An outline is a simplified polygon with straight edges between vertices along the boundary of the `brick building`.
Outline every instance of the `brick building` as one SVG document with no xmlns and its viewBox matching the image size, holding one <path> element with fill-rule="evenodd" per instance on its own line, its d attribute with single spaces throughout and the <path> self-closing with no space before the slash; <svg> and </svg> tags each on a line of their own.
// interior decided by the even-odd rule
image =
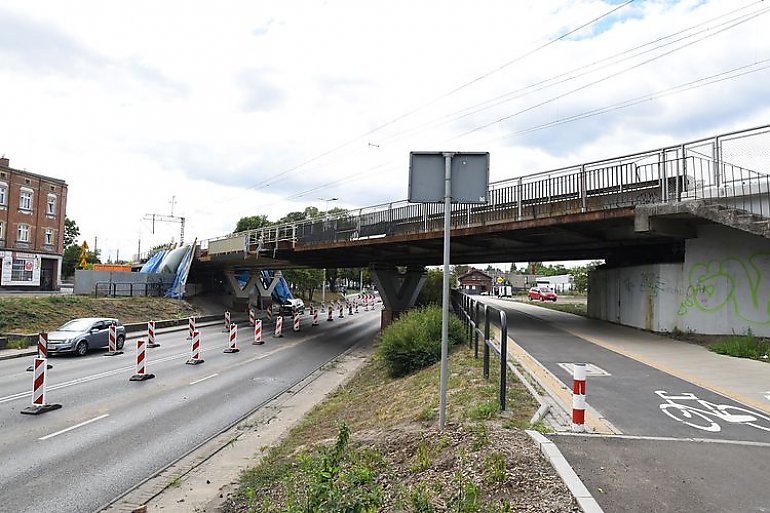
<svg viewBox="0 0 770 513">
<path fill-rule="evenodd" d="M 486 293 L 491 293 L 493 285 L 493 277 L 482 271 L 475 269 L 471 269 L 470 271 L 458 277 L 459 285 L 460 289 L 465 293 L 470 295 Z"/>
<path fill-rule="evenodd" d="M 60 282 L 67 195 L 67 184 L 62 180 L 11 168 L 8 158 L 2 157 L 0 161 L 0 290 L 59 290 Z"/>
</svg>

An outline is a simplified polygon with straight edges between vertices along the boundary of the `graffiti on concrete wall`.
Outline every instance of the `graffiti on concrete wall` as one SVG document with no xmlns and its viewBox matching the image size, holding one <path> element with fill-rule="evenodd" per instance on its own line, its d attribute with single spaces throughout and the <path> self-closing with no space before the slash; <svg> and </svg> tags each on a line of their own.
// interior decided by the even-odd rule
<svg viewBox="0 0 770 513">
<path fill-rule="evenodd" d="M 641 272 L 640 292 L 650 292 L 652 297 L 656 297 L 659 291 L 663 290 L 665 284 L 656 272 Z"/>
<path fill-rule="evenodd" d="M 690 270 L 685 298 L 680 305 L 678 314 L 682 316 L 693 310 L 709 314 L 729 309 L 736 317 L 755 324 L 770 324 L 770 252 L 759 252 L 746 258 L 734 257 L 695 263 Z"/>
</svg>

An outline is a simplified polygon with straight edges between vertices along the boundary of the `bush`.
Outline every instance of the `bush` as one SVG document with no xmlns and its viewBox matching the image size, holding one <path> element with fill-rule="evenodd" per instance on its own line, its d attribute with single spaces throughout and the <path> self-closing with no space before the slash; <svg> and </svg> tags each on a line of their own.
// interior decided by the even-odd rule
<svg viewBox="0 0 770 513">
<path fill-rule="evenodd" d="M 441 353 L 442 311 L 437 305 L 408 311 L 384 330 L 378 352 L 383 359 L 390 375 L 394 377 L 400 377 L 411 373 L 440 361 Z M 465 329 L 461 321 L 455 316 L 450 314 L 449 321 L 449 346 L 461 344 L 465 335 Z"/>
</svg>

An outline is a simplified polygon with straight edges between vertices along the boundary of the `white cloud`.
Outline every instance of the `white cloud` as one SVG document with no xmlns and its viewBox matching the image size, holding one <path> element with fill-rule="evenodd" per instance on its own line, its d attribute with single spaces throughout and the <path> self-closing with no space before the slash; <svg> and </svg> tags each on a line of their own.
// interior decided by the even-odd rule
<svg viewBox="0 0 770 513">
<path fill-rule="evenodd" d="M 336 206 L 355 208 L 406 198 L 409 150 L 446 150 L 490 151 L 494 180 L 637 151 L 767 122 L 770 116 L 769 70 L 765 70 L 530 133 L 515 135 L 530 128 L 653 93 L 770 58 L 770 41 L 765 34 L 770 13 L 719 33 L 719 23 L 770 7 L 760 1 L 636 1 L 590 27 L 546 46 L 548 42 L 619 5 L 610 0 L 490 1 L 261 1 L 190 2 L 44 1 L 6 0 L 0 12 L 0 60 L 3 121 L 0 127 L 0 151 L 10 157 L 12 166 L 65 179 L 70 186 L 68 213 L 90 242 L 96 236 L 106 256 L 134 254 L 140 238 L 143 249 L 178 235 L 178 225 L 157 225 L 154 236 L 143 218 L 146 213 L 170 214 L 170 197 L 176 196 L 175 214 L 187 217 L 186 238 L 218 236 L 231 230 L 240 216 L 266 214 L 272 219 L 309 205 L 325 208 L 322 198 L 339 197 Z M 680 42 L 623 62 L 604 62 L 604 58 L 687 29 Z M 563 83 L 542 82 L 562 74 Z"/>
</svg>

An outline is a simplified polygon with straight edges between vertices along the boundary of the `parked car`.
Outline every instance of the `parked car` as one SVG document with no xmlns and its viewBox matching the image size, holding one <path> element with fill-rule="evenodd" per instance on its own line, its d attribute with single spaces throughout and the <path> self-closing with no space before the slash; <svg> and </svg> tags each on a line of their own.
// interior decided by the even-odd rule
<svg viewBox="0 0 770 513">
<path fill-rule="evenodd" d="M 69 321 L 52 332 L 48 333 L 48 354 L 74 353 L 78 356 L 84 356 L 90 349 L 107 348 L 109 343 L 109 325 L 116 324 L 116 349 L 121 350 L 124 344 L 126 336 L 126 329 L 119 320 L 112 318 L 78 318 Z"/>
<path fill-rule="evenodd" d="M 281 304 L 280 308 L 280 312 L 282 316 L 288 316 L 292 315 L 295 311 L 301 313 L 299 314 L 304 314 L 305 310 L 305 306 L 303 300 L 295 297 L 291 299 L 287 299 Z"/>
<path fill-rule="evenodd" d="M 552 288 L 548 287 L 541 286 L 539 287 L 533 287 L 529 290 L 528 295 L 528 299 L 531 301 L 536 300 L 545 301 L 547 300 L 555 302 L 557 301 L 557 295 Z"/>
</svg>

